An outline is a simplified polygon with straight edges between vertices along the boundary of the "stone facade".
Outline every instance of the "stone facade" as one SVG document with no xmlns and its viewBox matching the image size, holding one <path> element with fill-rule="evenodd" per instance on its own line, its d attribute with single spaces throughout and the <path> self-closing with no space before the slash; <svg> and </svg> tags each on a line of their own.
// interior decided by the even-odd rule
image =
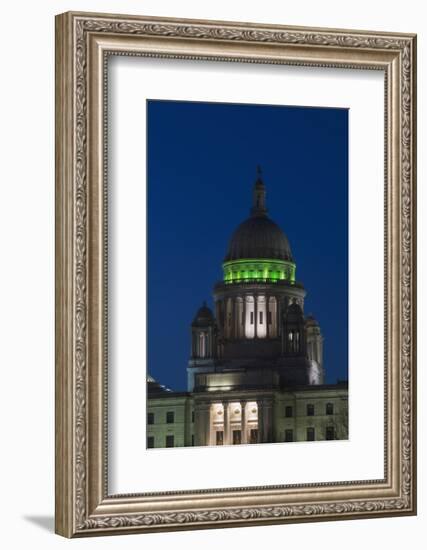
<svg viewBox="0 0 427 550">
<path fill-rule="evenodd" d="M 287 237 L 267 215 L 265 186 L 259 173 L 254 186 L 250 217 L 238 226 L 231 239 L 223 264 L 223 280 L 214 285 L 214 312 L 204 303 L 197 312 L 191 326 L 191 354 L 187 369 L 187 393 L 171 392 L 150 378 L 148 384 L 147 446 L 151 447 L 224 445 L 334 439 L 346 439 L 348 435 L 347 383 L 324 385 L 323 338 L 319 324 L 313 316 L 304 314 L 305 289 L 302 283 L 296 280 L 296 267 Z"/>
<path fill-rule="evenodd" d="M 253 391 L 241 392 L 215 392 L 214 396 L 210 394 L 180 393 L 164 391 L 151 391 L 148 402 L 147 447 L 167 447 L 167 437 L 174 437 L 168 441 L 175 447 L 241 443 L 284 442 L 335 439 L 348 439 L 348 420 L 347 383 L 333 385 L 296 387 L 289 390 L 266 392 Z"/>
</svg>

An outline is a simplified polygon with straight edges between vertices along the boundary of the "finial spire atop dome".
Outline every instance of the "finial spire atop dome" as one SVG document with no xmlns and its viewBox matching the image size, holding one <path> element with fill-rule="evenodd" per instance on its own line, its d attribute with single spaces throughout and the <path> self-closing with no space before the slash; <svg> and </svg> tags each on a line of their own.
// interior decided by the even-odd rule
<svg viewBox="0 0 427 550">
<path fill-rule="evenodd" d="M 253 205 L 251 211 L 251 215 L 255 217 L 260 216 L 267 216 L 266 199 L 265 201 L 266 192 L 264 183 L 262 179 L 262 171 L 260 166 L 258 164 L 257 169 L 257 178 L 254 186 L 253 193 Z"/>
</svg>

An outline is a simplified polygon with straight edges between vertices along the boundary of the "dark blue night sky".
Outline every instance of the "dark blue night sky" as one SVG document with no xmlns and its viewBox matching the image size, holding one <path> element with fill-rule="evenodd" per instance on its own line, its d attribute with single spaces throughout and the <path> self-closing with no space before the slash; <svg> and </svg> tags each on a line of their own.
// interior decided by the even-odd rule
<svg viewBox="0 0 427 550">
<path fill-rule="evenodd" d="M 324 365 L 328 384 L 347 377 L 348 327 L 348 111 L 344 109 L 162 101 L 148 101 L 148 371 L 160 382 L 176 390 L 186 390 L 186 367 L 190 352 L 190 325 L 197 310 L 205 299 L 212 308 L 212 292 L 214 283 L 222 278 L 222 262 L 232 233 L 239 223 L 248 217 L 257 165 L 261 166 L 266 187 L 269 215 L 288 236 L 297 268 L 296 277 L 306 288 L 305 314 L 313 313 L 320 323 L 324 338 Z"/>
</svg>

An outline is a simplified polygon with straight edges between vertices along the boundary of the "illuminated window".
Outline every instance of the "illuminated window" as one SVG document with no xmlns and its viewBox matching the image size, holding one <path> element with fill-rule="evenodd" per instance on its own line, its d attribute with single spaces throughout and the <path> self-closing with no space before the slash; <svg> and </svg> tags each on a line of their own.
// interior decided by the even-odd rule
<svg viewBox="0 0 427 550">
<path fill-rule="evenodd" d="M 151 425 L 154 424 L 154 413 L 150 412 L 147 415 L 147 424 Z"/>
<path fill-rule="evenodd" d="M 333 403 L 327 403 L 326 406 L 326 415 L 333 415 L 334 413 L 334 408 Z"/>
<path fill-rule="evenodd" d="M 174 423 L 174 412 L 172 411 L 168 411 L 166 414 L 166 423 L 170 424 L 173 423 Z"/>
<path fill-rule="evenodd" d="M 169 448 L 174 447 L 174 435 L 166 435 L 166 448 Z"/>
<path fill-rule="evenodd" d="M 315 439 L 315 429 L 313 427 L 309 427 L 308 429 L 307 427 L 307 441 L 314 441 Z"/>
<path fill-rule="evenodd" d="M 314 416 L 315 412 L 314 406 L 313 404 L 309 404 L 308 403 L 306 412 L 307 416 Z"/>
</svg>

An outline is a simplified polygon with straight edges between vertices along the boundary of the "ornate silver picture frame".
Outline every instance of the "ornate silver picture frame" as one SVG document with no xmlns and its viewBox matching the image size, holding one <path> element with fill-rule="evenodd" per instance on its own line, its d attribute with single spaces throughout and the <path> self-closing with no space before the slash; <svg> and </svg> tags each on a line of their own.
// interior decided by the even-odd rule
<svg viewBox="0 0 427 550">
<path fill-rule="evenodd" d="M 306 28 L 229 22 L 203 21 L 69 12 L 56 17 L 56 510 L 56 533 L 66 537 L 259 525 L 298 522 L 408 515 L 416 514 L 416 88 L 416 36 L 411 34 Z M 204 63 L 219 61 L 256 65 L 263 64 L 380 71 L 384 74 L 384 287 L 385 365 L 376 365 L 384 371 L 384 478 L 374 479 L 222 488 L 121 494 L 110 494 L 108 487 L 107 267 L 107 137 L 108 59 L 112 56 L 137 56 L 144 58 L 198 60 Z"/>
</svg>

